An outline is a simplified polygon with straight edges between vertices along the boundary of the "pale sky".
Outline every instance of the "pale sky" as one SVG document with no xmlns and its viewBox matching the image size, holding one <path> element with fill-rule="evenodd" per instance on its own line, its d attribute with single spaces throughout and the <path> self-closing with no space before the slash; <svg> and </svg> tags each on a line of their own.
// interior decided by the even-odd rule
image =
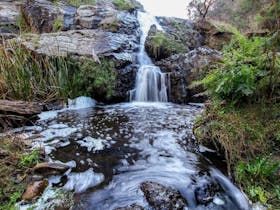
<svg viewBox="0 0 280 210">
<path fill-rule="evenodd" d="M 145 10 L 155 16 L 164 16 L 177 17 L 186 19 L 187 17 L 187 8 L 186 10 L 187 5 L 190 0 L 138 0 L 144 7 Z"/>
</svg>

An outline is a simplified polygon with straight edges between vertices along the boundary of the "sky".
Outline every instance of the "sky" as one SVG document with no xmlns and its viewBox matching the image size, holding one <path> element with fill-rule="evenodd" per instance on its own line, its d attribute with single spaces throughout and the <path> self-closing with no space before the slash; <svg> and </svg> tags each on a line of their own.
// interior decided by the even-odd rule
<svg viewBox="0 0 280 210">
<path fill-rule="evenodd" d="M 187 17 L 187 8 L 186 10 L 187 5 L 190 0 L 138 0 L 143 6 L 144 4 L 144 9 L 155 16 L 164 16 L 177 17 L 186 19 Z"/>
</svg>

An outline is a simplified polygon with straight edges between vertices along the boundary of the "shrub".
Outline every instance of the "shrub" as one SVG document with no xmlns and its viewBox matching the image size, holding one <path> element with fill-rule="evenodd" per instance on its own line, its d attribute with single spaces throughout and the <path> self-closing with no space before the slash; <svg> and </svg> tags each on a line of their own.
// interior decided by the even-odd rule
<svg viewBox="0 0 280 210">
<path fill-rule="evenodd" d="M 223 50 L 223 62 L 216 65 L 216 68 L 198 84 L 203 84 L 208 91 L 209 94 L 215 98 L 224 100 L 235 103 L 241 103 L 245 101 L 258 101 L 264 98 L 267 98 L 273 95 L 275 96 L 279 90 L 280 78 L 279 80 L 280 70 L 280 56 L 274 56 L 273 52 L 269 48 L 269 39 L 256 37 L 248 39 L 237 33 L 235 39 L 233 39 L 230 45 Z"/>
</svg>

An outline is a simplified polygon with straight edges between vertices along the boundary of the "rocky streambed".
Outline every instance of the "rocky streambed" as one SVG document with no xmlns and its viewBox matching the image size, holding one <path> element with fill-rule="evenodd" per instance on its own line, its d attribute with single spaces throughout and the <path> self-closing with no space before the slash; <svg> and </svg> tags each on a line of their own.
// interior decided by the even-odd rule
<svg viewBox="0 0 280 210">
<path fill-rule="evenodd" d="M 35 209 L 45 209 L 50 206 L 54 206 L 60 196 L 55 194 L 58 189 L 74 193 L 72 209 L 216 209 L 249 209 L 249 204 L 244 194 L 240 191 L 200 153 L 200 148 L 193 136 L 192 131 L 193 122 L 202 110 L 201 105 L 178 105 L 170 103 L 124 103 L 115 105 L 90 107 L 86 105 L 76 106 L 59 111 L 44 112 L 40 115 L 41 119 L 37 122 L 35 127 L 26 127 L 24 131 L 16 130 L 18 134 L 24 134 L 26 140 L 31 142 L 34 147 L 44 147 L 50 163 L 54 162 L 56 167 L 61 168 L 60 164 L 66 165 L 60 173 L 47 173 L 48 186 L 43 195 L 35 204 L 23 202 L 20 204 L 21 209 L 36 207 Z M 82 103 L 93 102 L 88 99 L 82 99 Z"/>
</svg>

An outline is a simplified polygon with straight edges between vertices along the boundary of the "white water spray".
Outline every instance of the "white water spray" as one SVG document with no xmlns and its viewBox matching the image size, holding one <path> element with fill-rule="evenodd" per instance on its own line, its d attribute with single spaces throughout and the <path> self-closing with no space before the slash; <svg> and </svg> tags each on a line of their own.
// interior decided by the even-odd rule
<svg viewBox="0 0 280 210">
<path fill-rule="evenodd" d="M 135 89 L 130 92 L 130 101 L 155 102 L 168 102 L 168 96 L 167 92 L 169 83 L 167 74 L 161 72 L 160 68 L 156 67 L 152 62 L 151 58 L 147 54 L 145 50 L 145 42 L 149 31 L 151 26 L 154 25 L 160 30 L 162 30 L 161 26 L 157 22 L 154 17 L 146 13 L 138 12 L 138 18 L 140 25 L 142 34 L 141 36 L 139 53 L 137 58 L 140 65 L 140 67 L 137 73 L 136 80 L 136 84 Z"/>
</svg>

